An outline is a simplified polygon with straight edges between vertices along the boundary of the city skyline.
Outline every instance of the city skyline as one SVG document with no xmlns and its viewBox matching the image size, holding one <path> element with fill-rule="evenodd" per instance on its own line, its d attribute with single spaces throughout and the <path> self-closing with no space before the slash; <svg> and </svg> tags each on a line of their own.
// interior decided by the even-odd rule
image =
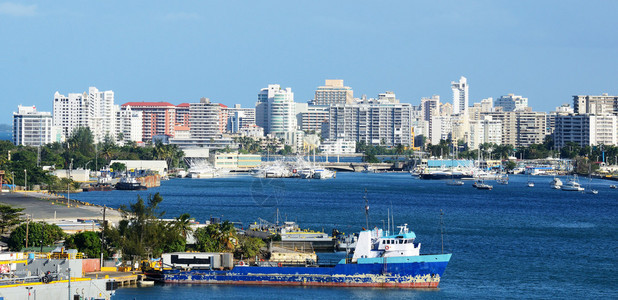
<svg viewBox="0 0 618 300">
<path fill-rule="evenodd" d="M 325 79 L 343 79 L 353 89 L 355 98 L 365 94 L 369 97 L 392 90 L 403 103 L 420 104 L 421 98 L 438 94 L 445 102 L 451 95 L 450 82 L 464 76 L 470 81 L 469 106 L 485 98 L 513 94 L 524 96 L 535 111 L 550 111 L 564 103 L 572 104 L 572 95 L 618 94 L 615 53 L 618 49 L 618 38 L 611 34 L 618 29 L 618 21 L 612 16 L 618 3 L 609 1 L 574 2 L 552 1 L 522 3 L 470 1 L 464 6 L 449 1 L 429 4 L 398 2 L 389 6 L 351 2 L 328 3 L 329 10 L 320 9 L 326 2 L 292 4 L 284 2 L 246 3 L 242 5 L 195 2 L 178 5 L 110 2 L 79 4 L 60 1 L 51 3 L 0 2 L 0 35 L 7 45 L 0 50 L 0 61 L 5 77 L 0 86 L 0 102 L 34 106 L 41 111 L 52 111 L 53 92 L 67 93 L 82 90 L 84 86 L 95 86 L 103 90 L 113 90 L 118 103 L 141 101 L 165 101 L 176 104 L 196 101 L 205 96 L 216 102 L 251 107 L 255 106 L 255 93 L 268 84 L 277 84 L 294 89 L 296 103 L 313 99 L 316 88 L 323 85 Z M 0 123 L 11 124 L 13 108 L 0 115 Z M 279 18 L 261 18 L 269 13 L 276 14 Z M 577 15 L 595 16 L 578 20 Z"/>
</svg>

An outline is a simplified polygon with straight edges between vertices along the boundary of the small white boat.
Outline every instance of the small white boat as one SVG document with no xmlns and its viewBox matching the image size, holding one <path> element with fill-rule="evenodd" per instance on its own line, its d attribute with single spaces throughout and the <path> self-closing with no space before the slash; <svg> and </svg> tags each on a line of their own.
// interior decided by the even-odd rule
<svg viewBox="0 0 618 300">
<path fill-rule="evenodd" d="M 527 184 L 528 187 L 534 187 L 535 186 L 534 182 L 530 181 L 528 181 Z"/>
<path fill-rule="evenodd" d="M 450 180 L 446 182 L 447 185 L 452 186 L 463 186 L 464 184 L 465 183 L 461 180 Z"/>
<path fill-rule="evenodd" d="M 551 188 L 554 189 L 561 189 L 563 183 L 560 179 L 555 177 L 550 184 Z"/>
<path fill-rule="evenodd" d="M 479 180 L 473 186 L 478 189 L 483 190 L 492 190 L 493 188 L 493 186 L 485 183 L 483 182 L 485 181 Z"/>
<path fill-rule="evenodd" d="M 589 189 L 585 191 L 587 192 L 586 193 L 590 194 L 594 194 L 594 195 L 598 194 L 598 190 L 593 189 Z"/>
<path fill-rule="evenodd" d="M 610 185 L 609 187 L 612 189 L 616 189 L 618 187 L 615 185 Z"/>
<path fill-rule="evenodd" d="M 334 178 L 335 174 L 336 173 L 332 171 L 327 169 L 318 169 L 314 170 L 313 178 L 316 179 L 327 179 Z"/>
<path fill-rule="evenodd" d="M 582 187 L 581 186 L 577 180 L 577 175 L 573 175 L 575 176 L 565 184 L 563 186 L 562 184 L 561 190 L 566 191 L 583 191 L 586 189 Z"/>
</svg>

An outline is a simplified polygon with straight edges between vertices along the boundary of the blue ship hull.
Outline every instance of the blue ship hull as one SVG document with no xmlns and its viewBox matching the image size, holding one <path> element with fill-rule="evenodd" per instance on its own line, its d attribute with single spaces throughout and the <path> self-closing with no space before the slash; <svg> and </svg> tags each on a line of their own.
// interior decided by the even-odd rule
<svg viewBox="0 0 618 300">
<path fill-rule="evenodd" d="M 408 288 L 437 288 L 452 254 L 439 254 L 437 255 L 428 255 L 401 257 L 379 258 L 360 258 L 357 263 L 347 263 L 343 260 L 334 266 L 280 266 L 276 267 L 250 266 L 237 266 L 230 270 L 192 270 L 186 271 L 173 269 L 163 271 L 163 281 L 167 283 L 238 284 L 281 285 L 348 286 L 385 287 Z"/>
</svg>

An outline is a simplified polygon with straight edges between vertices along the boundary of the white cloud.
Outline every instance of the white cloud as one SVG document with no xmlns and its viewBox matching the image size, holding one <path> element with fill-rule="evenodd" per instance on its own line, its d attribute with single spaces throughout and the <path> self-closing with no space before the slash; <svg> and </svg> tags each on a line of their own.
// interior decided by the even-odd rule
<svg viewBox="0 0 618 300">
<path fill-rule="evenodd" d="M 0 15 L 7 15 L 19 17 L 28 16 L 35 16 L 37 13 L 37 5 L 33 4 L 34 5 L 27 5 L 16 3 L 6 2 L 2 2 L 4 3 L 0 3 Z"/>
<path fill-rule="evenodd" d="M 182 20 L 197 20 L 201 17 L 196 13 L 176 12 L 178 13 L 170 13 L 166 14 L 163 18 L 165 20 L 171 21 Z"/>
</svg>

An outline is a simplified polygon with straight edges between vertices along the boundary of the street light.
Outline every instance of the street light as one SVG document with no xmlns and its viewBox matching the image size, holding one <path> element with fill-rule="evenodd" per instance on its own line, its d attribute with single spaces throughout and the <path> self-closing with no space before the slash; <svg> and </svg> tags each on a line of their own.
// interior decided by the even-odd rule
<svg viewBox="0 0 618 300">
<path fill-rule="evenodd" d="M 88 164 L 92 161 L 89 161 L 85 164 L 84 169 L 87 169 Z"/>
<path fill-rule="evenodd" d="M 25 179 L 24 190 L 27 191 L 27 169 L 24 169 L 24 175 Z"/>
</svg>

